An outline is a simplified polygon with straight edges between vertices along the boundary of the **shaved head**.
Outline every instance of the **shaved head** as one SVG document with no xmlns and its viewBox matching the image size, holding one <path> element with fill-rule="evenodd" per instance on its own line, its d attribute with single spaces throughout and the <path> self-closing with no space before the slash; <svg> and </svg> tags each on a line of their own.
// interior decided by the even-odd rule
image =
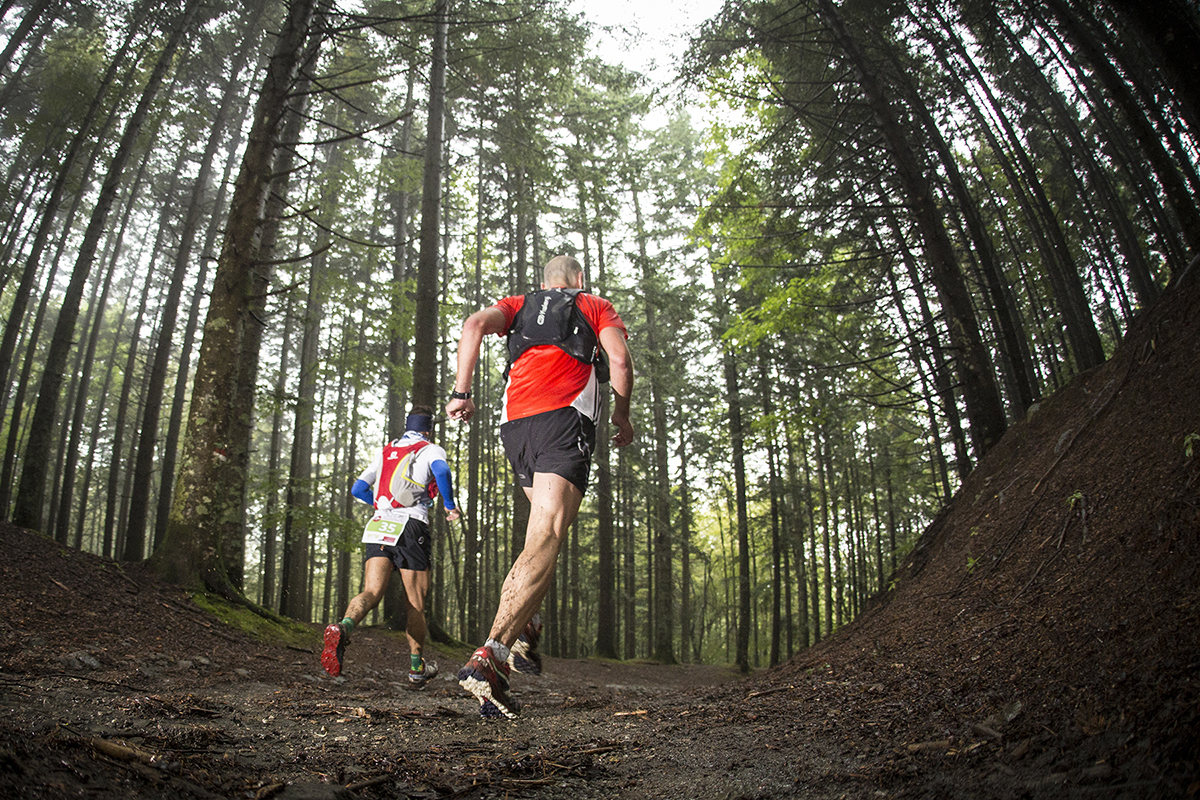
<svg viewBox="0 0 1200 800">
<path fill-rule="evenodd" d="M 558 287 L 571 288 L 582 288 L 583 276 L 583 269 L 581 265 L 575 258 L 565 255 L 559 255 L 552 258 L 545 266 L 543 270 L 543 287 L 548 288 Z"/>
</svg>

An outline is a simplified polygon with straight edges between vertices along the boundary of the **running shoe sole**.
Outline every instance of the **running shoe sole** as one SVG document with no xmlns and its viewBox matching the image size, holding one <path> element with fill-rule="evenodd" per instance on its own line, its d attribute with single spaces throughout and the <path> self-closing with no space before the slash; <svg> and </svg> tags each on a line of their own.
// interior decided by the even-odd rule
<svg viewBox="0 0 1200 800">
<path fill-rule="evenodd" d="M 321 657 L 321 663 L 327 673 L 333 677 L 338 677 L 342 670 L 344 652 L 348 639 L 340 624 L 331 624 L 326 627 L 324 633 L 324 647 Z"/>
</svg>

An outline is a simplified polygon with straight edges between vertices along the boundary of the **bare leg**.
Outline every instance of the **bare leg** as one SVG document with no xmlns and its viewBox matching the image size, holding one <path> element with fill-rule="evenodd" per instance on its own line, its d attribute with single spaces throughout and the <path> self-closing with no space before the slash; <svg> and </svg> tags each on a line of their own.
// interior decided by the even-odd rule
<svg viewBox="0 0 1200 800">
<path fill-rule="evenodd" d="M 367 560 L 364 567 L 364 587 L 362 592 L 350 601 L 343 616 L 351 618 L 356 625 L 360 624 L 367 614 L 378 605 L 387 587 L 392 572 L 394 568 L 390 558 L 384 557 L 374 557 Z"/>
<path fill-rule="evenodd" d="M 576 517 L 582 498 L 580 490 L 566 479 L 552 473 L 535 473 L 532 489 L 526 490 L 531 506 L 524 547 L 506 577 L 490 637 L 510 648 L 540 606 L 552 583 L 557 557 L 568 528 Z"/>
<path fill-rule="evenodd" d="M 364 590 L 350 601 L 343 617 L 351 619 L 356 627 L 371 610 L 377 606 L 388 584 L 393 566 L 389 557 L 373 557 L 366 560 L 364 567 Z M 344 649 L 349 641 L 345 627 L 339 623 L 328 624 L 324 633 L 324 648 L 321 655 L 321 664 L 333 678 L 341 675 Z"/>
<path fill-rule="evenodd" d="M 408 604 L 406 623 L 406 632 L 411 654 L 422 655 L 426 635 L 426 620 L 424 612 L 424 606 L 430 580 L 428 571 L 417 571 L 402 569 L 399 570 L 404 586 Z"/>
</svg>

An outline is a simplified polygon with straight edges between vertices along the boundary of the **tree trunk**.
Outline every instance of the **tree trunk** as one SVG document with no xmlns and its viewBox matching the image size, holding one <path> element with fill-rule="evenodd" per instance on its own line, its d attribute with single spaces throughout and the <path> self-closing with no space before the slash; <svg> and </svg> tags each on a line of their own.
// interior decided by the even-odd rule
<svg viewBox="0 0 1200 800">
<path fill-rule="evenodd" d="M 794 448 L 789 424 L 785 424 L 784 430 L 787 459 L 787 472 L 791 493 L 793 511 L 790 516 L 791 546 L 796 565 L 796 591 L 799 601 L 798 609 L 799 613 L 798 628 L 801 649 L 807 647 L 810 642 L 807 582 L 807 569 L 804 548 L 807 533 L 811 533 L 811 509 L 807 499 L 807 492 L 802 492 L 798 479 Z M 799 407 L 799 387 L 793 382 L 790 388 L 795 407 Z M 792 648 L 789 642 L 789 656 Z"/>
<path fill-rule="evenodd" d="M 0 341 L 0 377 L 7 378 L 25 318 L 25 314 L 44 251 L 56 222 L 64 194 L 67 189 L 82 148 L 92 134 L 92 123 L 101 109 L 106 90 L 115 81 L 117 71 L 130 48 L 133 35 L 132 31 L 123 41 L 100 82 L 95 96 L 61 160 L 54 183 L 42 209 L 40 222 L 31 244 L 18 285 L 13 293 L 3 337 Z M 0 509 L 7 517 L 11 501 L 13 478 L 17 456 L 17 444 L 16 433 L 19 429 L 21 403 L 25 392 L 22 388 L 17 394 L 10 424 L 10 434 L 0 481 Z M 39 312 L 31 337 L 31 343 L 38 335 L 41 315 Z M 8 392 L 0 392 L 0 410 L 7 401 Z M 114 116 L 111 112 L 100 133 L 106 131 Z M 47 293 L 52 287 L 52 276 L 47 276 Z M 74 202 L 78 203 L 82 195 L 77 193 Z M 32 344 L 26 350 L 33 353 Z M 98 145 L 94 153 L 101 152 Z"/>
<path fill-rule="evenodd" d="M 435 0 L 435 25 L 431 68 L 422 198 L 422 216 L 417 271 L 414 354 L 413 359 L 413 403 L 437 406 L 437 366 L 439 319 L 439 277 L 441 184 L 443 172 L 442 151 L 445 105 L 448 15 L 449 0 Z"/>
<path fill-rule="evenodd" d="M 144 178 L 149 159 L 144 157 L 129 193 L 122 222 L 113 244 L 108 266 L 100 283 L 98 297 L 94 288 L 89 307 L 89 322 L 85 322 L 84 329 L 89 331 L 86 345 L 80 352 L 82 365 L 77 367 L 79 388 L 74 394 L 74 408 L 65 449 L 66 461 L 56 520 L 49 523 L 55 530 L 55 539 L 65 545 L 69 537 L 70 519 L 74 490 L 74 482 L 78 466 L 79 446 L 90 393 L 91 374 L 95 361 L 95 351 L 104 323 L 110 289 L 131 215 Z M 78 514 L 82 515 L 86 504 L 86 486 Z"/>
<path fill-rule="evenodd" d="M 614 485 L 612 480 L 609 426 L 609 401 L 605 396 L 597 426 L 597 443 L 595 457 L 597 481 L 596 489 L 597 519 L 596 543 L 597 547 L 597 630 L 596 657 L 615 659 L 619 657 L 617 648 L 618 614 L 617 573 L 613 497 Z M 597 285 L 602 295 L 606 286 L 603 237 L 597 233 Z"/>
<path fill-rule="evenodd" d="M 52 15 L 46 14 L 47 10 L 57 10 L 50 7 L 57 4 L 58 0 L 34 0 L 28 4 L 23 16 L 0 54 L 0 72 L 6 72 L 14 54 L 26 41 L 33 29 L 40 24 L 40 29 L 34 40 L 40 39 L 54 20 Z M 5 107 L 18 78 L 17 70 L 12 70 L 8 81 L 0 94 L 0 107 Z M 29 47 L 26 51 L 34 52 L 35 47 Z"/>
<path fill-rule="evenodd" d="M 634 525 L 633 520 L 634 504 L 629 497 L 629 486 L 631 479 L 629 463 L 624 451 L 618 451 L 618 462 L 619 488 L 621 503 L 617 506 L 622 509 L 622 522 L 619 533 L 623 558 L 622 582 L 623 618 L 622 638 L 625 659 L 633 659 L 637 657 L 636 642 L 636 623 L 637 583 L 634 547 Z"/>
<path fill-rule="evenodd" d="M 317 0 L 292 0 L 256 106 L 250 135 L 232 198 L 225 239 L 218 263 L 193 390 L 185 443 L 168 524 L 163 540 L 152 558 L 152 565 L 166 580 L 190 587 L 201 587 L 239 601 L 244 600 L 225 571 L 221 533 L 227 519 L 241 519 L 246 476 L 235 470 L 227 455 L 236 426 L 227 402 L 235 394 L 245 326 L 257 323 L 249 318 L 264 210 L 273 177 L 273 161 L 288 100 L 303 54 Z"/>
<path fill-rule="evenodd" d="M 279 610 L 278 575 L 278 532 L 277 515 L 281 483 L 280 473 L 287 378 L 289 374 L 289 363 L 293 317 L 291 294 L 283 311 L 284 325 L 280 350 L 280 358 L 274 389 L 274 407 L 267 466 L 266 496 L 264 506 L 262 599 L 261 604 L 268 609 Z"/>
<path fill-rule="evenodd" d="M 274 384 L 275 409 L 273 413 L 265 506 L 266 523 L 263 534 L 263 603 L 267 608 L 283 610 L 284 586 L 289 586 L 288 568 L 291 564 L 288 546 L 289 515 L 285 521 L 283 565 L 279 565 L 277 511 L 282 483 L 280 469 L 289 362 L 294 311 L 294 292 L 289 291 L 282 312 L 285 319 L 279 367 Z M 294 88 L 290 95 L 275 157 L 274 178 L 263 214 L 260 261 L 271 261 L 276 256 L 282 219 L 286 214 L 291 191 L 290 176 L 297 157 L 297 147 L 305 119 L 312 77 L 303 66 L 297 74 Z M 255 283 L 251 295 L 251 315 L 261 317 L 265 312 L 266 293 L 274 271 L 263 265 L 256 270 Z M 244 344 L 242 350 L 246 358 L 256 361 L 262 333 L 262 324 L 256 324 L 246 333 L 248 345 Z M 322 37 L 314 30 L 309 38 L 302 64 L 314 64 Z M 245 408 L 244 415 L 251 414 L 253 402 L 253 385 L 239 395 L 239 404 Z M 238 439 L 250 432 L 245 426 L 238 426 Z M 240 530 L 233 530 L 232 534 L 240 536 Z M 289 479 L 287 485 L 289 492 L 292 487 Z"/>
<path fill-rule="evenodd" d="M 317 380 L 320 363 L 319 344 L 324 311 L 325 277 L 329 236 L 326 225 L 322 225 L 319 243 L 308 282 L 308 293 L 303 320 L 298 383 L 290 467 L 286 492 L 283 564 L 281 590 L 281 611 L 286 616 L 305 621 L 311 620 L 311 603 L 307 591 L 313 542 L 310 508 L 314 501 L 313 442 L 317 408 Z M 341 148 L 333 144 L 324 173 L 327 187 L 335 182 L 342 165 Z M 335 190 L 325 192 L 318 205 L 330 215 L 337 206 L 338 194 Z"/>
<path fill-rule="evenodd" d="M 1013 390 L 1012 404 L 1016 407 L 1015 417 L 1021 418 L 1037 397 L 1031 380 L 1032 366 L 1025 362 L 1019 339 L 1025 335 L 1020 318 L 1012 303 L 991 237 L 985 225 L 977 203 L 967 187 L 967 183 L 958 167 L 958 162 L 926 103 L 918 96 L 916 88 L 908 82 L 905 89 L 912 99 L 910 104 L 920 119 L 946 174 L 951 191 L 970 235 L 1002 342 L 999 349 L 1008 367 L 1006 375 Z"/>
<path fill-rule="evenodd" d="M 160 416 L 170 359 L 173 349 L 177 315 L 196 236 L 205 206 L 204 200 L 210 187 L 214 160 L 227 131 L 227 125 L 235 96 L 245 88 L 236 80 L 257 40 L 257 36 L 245 36 L 229 68 L 230 77 L 218 106 L 203 153 L 179 237 L 166 298 L 163 302 L 155 351 L 150 366 L 150 377 L 143 409 L 140 433 L 133 469 L 133 480 L 125 539 L 125 561 L 140 560 L 144 557 L 155 453 L 160 433 Z M 264 12 L 260 4 L 251 24 L 257 29 L 257 19 Z M 165 224 L 165 210 L 160 224 Z"/>
<path fill-rule="evenodd" d="M 153 540 L 151 544 L 151 553 L 155 550 L 165 534 L 173 491 L 180 433 L 182 429 L 184 409 L 188 398 L 190 368 L 202 302 L 208 282 L 207 278 L 211 252 L 221 225 L 220 214 L 215 210 L 225 208 L 229 179 L 235 165 L 235 152 L 231 150 L 220 184 L 216 199 L 210 207 L 212 211 L 199 261 L 199 268 L 192 294 L 172 392 L 172 405 L 160 460 L 160 480 L 155 515 Z M 244 108 L 233 128 L 239 131 L 246 112 Z"/>
<path fill-rule="evenodd" d="M 333 482 L 334 489 L 351 485 L 351 477 L 355 475 L 354 458 L 358 448 L 358 434 L 362 423 L 361 416 L 361 390 L 359 382 L 353 381 L 348 424 L 349 440 L 346 450 L 345 461 L 346 480 Z M 347 607 L 352 596 L 350 589 L 353 568 L 352 550 L 341 540 L 337 549 L 337 569 L 336 590 L 331 611 L 338 614 Z M 352 521 L 356 519 L 355 508 L 360 505 L 348 490 L 341 493 L 342 505 L 341 512 L 343 517 Z M 358 331 L 362 330 L 362 321 L 353 319 L 347 313 L 346 335 L 358 338 Z"/>
<path fill-rule="evenodd" d="M 1005 169 L 1015 193 L 1025 205 L 1031 231 L 1037 238 L 1044 256 L 1046 275 L 1050 281 L 1079 370 L 1085 370 L 1104 362 L 1104 353 L 1068 243 L 1036 170 L 1002 106 L 961 41 L 951 35 L 949 40 L 970 72 L 975 83 L 993 110 L 1007 139 L 1011 144 L 1011 153 L 1016 162 L 1016 170 Z M 998 154 L 1006 152 L 992 133 L 992 125 L 984 121 L 980 129 Z M 962 96 L 973 105 L 971 92 L 963 85 Z M 953 30 L 945 20 L 938 17 L 948 34 Z"/>
<path fill-rule="evenodd" d="M 834 607 L 832 591 L 833 581 L 833 561 L 831 543 L 831 515 L 836 522 L 836 510 L 830 515 L 831 491 L 826 477 L 829 458 L 829 441 L 823 430 L 817 429 L 815 437 L 816 452 L 815 452 L 819 499 L 821 504 L 822 522 L 823 583 L 824 628 L 826 635 L 833 634 L 833 615 Z"/>
<path fill-rule="evenodd" d="M 812 478 L 808 452 L 801 439 L 801 454 L 804 470 L 805 485 L 809 490 L 810 498 L 808 502 L 809 511 L 806 516 L 808 520 L 807 531 L 809 548 L 808 561 L 811 578 L 808 588 L 809 596 L 807 602 L 811 610 L 811 643 L 814 644 L 821 640 L 822 634 L 819 587 L 819 575 L 816 546 L 817 536 L 815 514 L 812 509 L 811 493 L 812 489 Z M 819 491 L 819 498 L 823 514 L 825 500 L 823 491 Z M 813 439 L 819 450 L 819 430 L 814 430 Z"/>
<path fill-rule="evenodd" d="M 745 430 L 742 423 L 741 403 L 737 367 L 731 349 L 726 345 L 722 356 L 725 387 L 725 397 L 728 416 L 732 466 L 735 480 L 736 522 L 738 553 L 738 611 L 735 662 L 742 673 L 748 673 L 750 669 L 749 654 L 751 615 L 751 586 L 749 529 L 744 451 Z M 723 328 L 729 311 L 721 276 L 714 274 L 719 320 Z"/>
<path fill-rule="evenodd" d="M 943 450 L 942 437 L 931 390 L 936 391 L 936 396 L 955 450 L 956 470 L 960 481 L 965 480 L 972 467 L 948 365 L 937 335 L 937 322 L 927 299 L 921 288 L 924 282 L 915 258 L 902 239 L 898 239 L 900 257 L 904 264 L 909 279 L 911 290 L 921 316 L 919 326 L 912 326 L 908 317 L 909 300 L 901 295 L 892 263 L 887 266 L 888 277 L 892 288 L 893 303 L 904 326 L 913 364 L 924 384 L 930 422 L 930 433 L 934 440 L 935 458 L 930 460 L 934 471 L 941 479 L 944 500 L 948 502 L 952 494 Z M 901 223 L 888 213 L 888 221 L 897 236 Z M 927 366 L 929 378 L 922 366 L 923 362 Z M 923 335 L 918 335 L 917 330 L 924 331 Z"/>
<path fill-rule="evenodd" d="M 679 486 L 680 500 L 680 512 L 679 516 L 681 569 L 680 580 L 681 589 L 680 596 L 680 644 L 682 660 L 686 663 L 693 660 L 692 651 L 695 638 L 692 633 L 695 622 L 693 618 L 691 557 L 691 508 L 688 463 L 687 431 L 681 427 L 679 448 L 680 474 Z"/>
<path fill-rule="evenodd" d="M 105 492 L 105 511 L 103 519 L 103 554 L 119 558 L 122 552 L 119 543 L 120 528 L 117 521 L 121 515 L 121 486 L 122 466 L 126 464 L 124 456 L 125 432 L 133 383 L 137 374 L 136 365 L 141 344 L 141 328 L 146 312 L 152 281 L 152 275 L 147 275 L 141 289 L 139 304 L 130 333 L 124 365 L 121 371 L 122 379 L 121 390 L 113 425 L 111 452 Z"/>
<path fill-rule="evenodd" d="M 653 536 L 652 558 L 653 588 L 653 607 L 647 616 L 648 622 L 653 622 L 652 658 L 662 664 L 678 663 L 673 650 L 674 610 L 672 539 L 668 461 L 669 446 L 666 414 L 667 398 L 661 375 L 667 360 L 662 357 L 658 341 L 657 298 L 654 289 L 655 281 L 646 247 L 646 235 L 636 181 L 631 190 L 635 219 L 641 277 L 641 293 L 644 299 L 646 320 L 646 346 L 649 366 L 650 402 L 653 424 L 654 448 L 653 452 L 652 511 L 650 530 Z"/>
<path fill-rule="evenodd" d="M 410 355 L 406 330 L 409 315 L 406 305 L 400 302 L 404 284 L 408 277 L 409 253 L 408 231 L 409 203 L 412 194 L 409 190 L 407 169 L 399 171 L 399 183 L 395 189 L 394 240 L 392 278 L 395 287 L 397 302 L 390 304 L 391 318 L 389 346 L 387 409 L 387 430 L 393 432 L 402 430 L 406 416 L 405 402 L 411 383 L 407 384 L 401 379 L 406 375 Z M 409 67 L 405 103 L 406 112 L 397 146 L 398 153 L 396 157 L 402 161 L 409 157 L 415 108 L 413 101 L 417 69 Z"/>
<path fill-rule="evenodd" d="M 1068 105 L 1059 88 L 1046 78 L 1042 66 L 1028 53 L 1020 35 L 997 20 L 997 26 L 1008 40 L 1008 49 L 1040 92 L 1037 96 L 1027 93 L 1028 105 L 1044 118 L 1044 127 L 1066 158 L 1081 164 L 1086 180 L 1070 170 L 1066 173 L 1075 181 L 1081 205 L 1089 212 L 1095 227 L 1099 227 L 1100 216 L 1092 210 L 1093 198 L 1099 201 L 1107 213 L 1132 285 L 1141 286 L 1143 291 L 1153 293 L 1153 283 L 1139 237 L 1130 218 L 1127 206 L 1118 195 L 1118 190 L 1113 186 L 1107 169 L 1098 163 L 1091 141 L 1085 138 L 1080 128 L 1077 109 Z M 1047 100 L 1057 120 L 1057 125 L 1041 111 Z M 1106 356 L 1097 335 L 1098 355 L 1091 356 L 1102 362 Z M 1108 109 L 1090 112 L 1095 116 L 1103 118 Z M 1090 306 L 1085 295 L 1082 305 L 1091 316 Z M 1079 281 L 1086 296 L 1087 290 L 1080 275 Z"/>
<path fill-rule="evenodd" d="M 480 629 L 480 533 L 478 496 L 480 489 L 481 424 L 475 424 L 467 427 L 468 447 L 468 487 L 466 515 L 463 519 L 464 581 L 464 592 L 461 598 L 462 605 L 460 635 L 471 643 L 488 633 Z M 477 210 L 475 237 L 474 270 L 470 293 L 476 307 L 482 307 L 483 280 L 482 275 L 484 236 L 483 215 L 484 180 L 483 133 L 480 129 L 477 156 L 477 190 L 480 200 Z M 484 400 L 481 396 L 485 382 L 482 377 L 483 370 L 476 369 L 470 389 L 483 407 Z"/>
<path fill-rule="evenodd" d="M 780 663 L 782 627 L 782 590 L 784 581 L 781 572 L 783 559 L 780 529 L 780 518 L 777 465 L 776 423 L 767 364 L 769 356 L 765 346 L 759 348 L 759 390 L 763 407 L 763 418 L 769 426 L 766 433 L 769 502 L 771 522 L 772 586 L 772 606 L 769 666 L 774 667 Z"/>
</svg>

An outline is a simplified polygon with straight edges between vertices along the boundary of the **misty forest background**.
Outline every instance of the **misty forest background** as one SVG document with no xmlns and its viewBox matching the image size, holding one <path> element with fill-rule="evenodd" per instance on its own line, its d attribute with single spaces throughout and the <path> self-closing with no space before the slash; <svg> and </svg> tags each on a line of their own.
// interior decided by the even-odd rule
<svg viewBox="0 0 1200 800">
<path fill-rule="evenodd" d="M 148 562 L 168 579 L 310 623 L 336 619 L 360 581 L 359 535 L 369 509 L 350 498 L 349 486 L 413 401 L 445 405 L 462 318 L 503 295 L 528 291 L 549 255 L 568 251 L 586 263 L 588 287 L 613 300 L 627 324 L 637 373 L 634 446 L 611 450 L 604 422 L 590 489 L 543 608 L 548 654 L 773 665 L 851 620 L 878 591 L 981 455 L 1044 396 L 1107 358 L 1136 313 L 1168 288 L 1200 249 L 1200 21 L 1190 0 L 913 0 L 732 1 L 697 30 L 670 86 L 594 56 L 592 24 L 555 0 L 388 2 L 365 0 L 4 0 L 0 6 L 0 304 L 5 326 L 0 351 L 0 509 L 7 520 L 108 558 Z M 480 412 L 469 427 L 439 424 L 466 518 L 450 526 L 437 514 L 431 619 L 437 636 L 475 642 L 490 618 L 526 514 L 496 435 L 504 351 L 497 337 L 486 348 L 474 389 Z M 384 616 L 402 621 L 401 601 L 391 596 Z"/>
</svg>

